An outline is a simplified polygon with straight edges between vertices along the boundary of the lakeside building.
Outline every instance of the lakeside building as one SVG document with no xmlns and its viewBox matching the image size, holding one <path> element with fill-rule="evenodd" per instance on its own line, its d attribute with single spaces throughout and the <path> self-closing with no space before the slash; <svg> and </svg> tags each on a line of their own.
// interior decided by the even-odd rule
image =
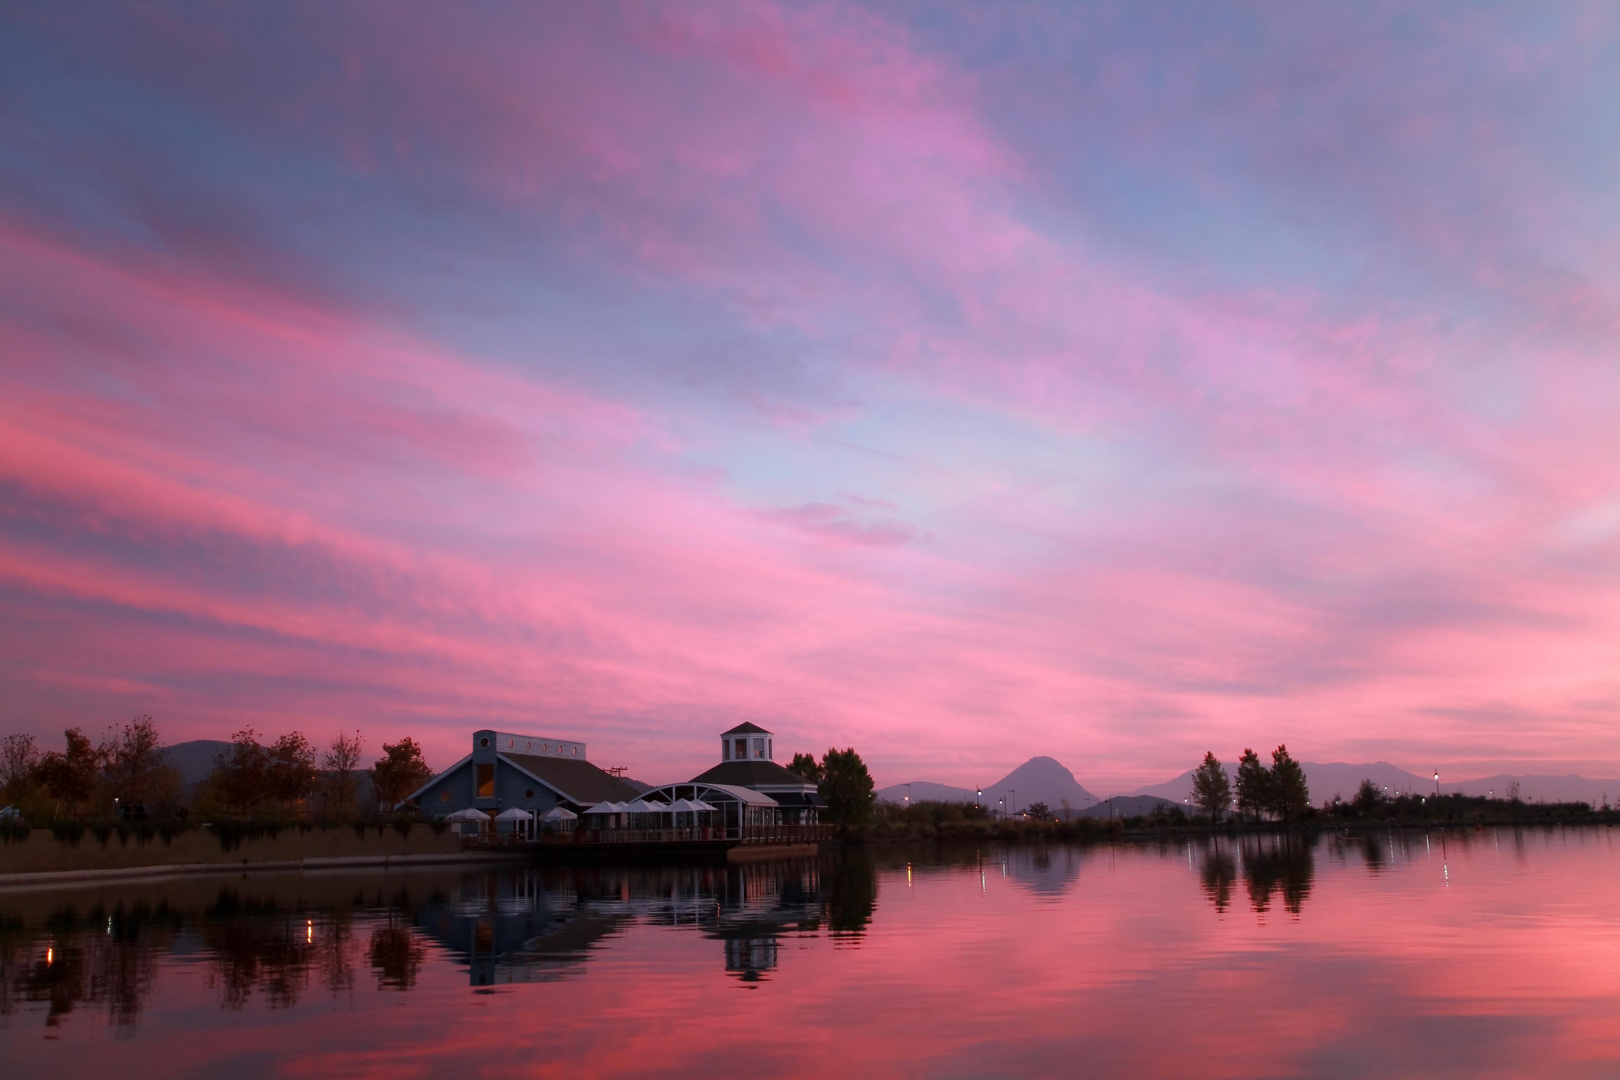
<svg viewBox="0 0 1620 1080">
<path fill-rule="evenodd" d="M 772 732 L 747 722 L 721 734 L 721 762 L 688 781 L 642 791 L 588 761 L 584 742 L 485 730 L 474 731 L 472 752 L 407 796 L 401 806 L 413 806 L 427 817 L 487 820 L 536 840 L 544 833 L 544 820 L 578 818 L 578 828 L 567 830 L 575 841 L 627 839 L 631 833 L 644 840 L 742 840 L 777 832 L 783 827 L 816 826 L 825 803 L 815 785 L 775 762 Z"/>
</svg>

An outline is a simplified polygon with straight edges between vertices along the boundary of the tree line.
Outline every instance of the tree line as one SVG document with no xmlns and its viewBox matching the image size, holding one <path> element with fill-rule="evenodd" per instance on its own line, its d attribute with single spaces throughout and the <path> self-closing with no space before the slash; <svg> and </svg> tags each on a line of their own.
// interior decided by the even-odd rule
<svg viewBox="0 0 1620 1080">
<path fill-rule="evenodd" d="M 394 806 L 433 775 L 418 744 L 409 737 L 382 746 L 383 756 L 363 768 L 363 741 L 359 732 L 340 731 L 325 748 L 314 745 L 303 732 L 293 731 L 264 743 L 250 726 L 233 735 L 228 750 L 216 756 L 211 772 L 187 794 L 180 773 L 166 761 L 154 718 L 143 714 L 110 731 L 97 743 L 77 727 L 65 730 L 63 749 L 42 752 L 31 735 L 13 734 L 0 739 L 0 801 L 32 817 L 110 817 L 187 816 L 189 812 L 310 816 L 319 802 L 320 816 L 339 819 Z M 363 781 L 369 781 L 375 799 L 370 807 L 359 805 Z"/>
<path fill-rule="evenodd" d="M 1301 766 L 1289 753 L 1285 745 L 1279 744 L 1271 754 L 1271 764 L 1268 768 L 1252 748 L 1245 749 L 1237 764 L 1235 792 L 1224 766 L 1210 750 L 1193 774 L 1192 802 L 1213 821 L 1221 820 L 1235 805 L 1240 819 L 1251 818 L 1257 821 L 1266 815 L 1286 823 L 1301 816 L 1310 806 L 1307 778 Z"/>
</svg>

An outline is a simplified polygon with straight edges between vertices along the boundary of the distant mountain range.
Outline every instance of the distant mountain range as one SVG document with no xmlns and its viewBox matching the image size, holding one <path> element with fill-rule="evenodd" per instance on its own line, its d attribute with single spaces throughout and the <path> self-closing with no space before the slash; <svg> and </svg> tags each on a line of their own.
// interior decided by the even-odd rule
<svg viewBox="0 0 1620 1080">
<path fill-rule="evenodd" d="M 191 786 L 207 778 L 213 771 L 217 757 L 228 753 L 232 745 L 229 741 L 203 739 L 174 744 L 160 749 L 164 763 L 176 769 L 180 773 L 183 784 Z"/>
<path fill-rule="evenodd" d="M 1040 800 L 1057 813 L 1066 797 L 1075 816 L 1143 815 L 1162 803 L 1181 805 L 1191 790 L 1191 769 L 1167 782 L 1146 786 L 1112 798 L 1112 809 L 1078 783 L 1068 769 L 1051 757 L 1035 757 L 983 790 L 983 804 L 995 809 L 1002 798 L 1019 811 Z M 1620 780 L 1567 776 L 1502 774 L 1473 780 L 1440 783 L 1441 792 L 1506 798 L 1511 782 L 1519 782 L 1519 797 L 1526 801 L 1581 801 L 1600 806 L 1605 800 L 1620 804 Z M 1414 774 L 1386 762 L 1356 764 L 1302 762 L 1312 803 L 1319 805 L 1337 796 L 1348 801 L 1365 778 L 1391 793 L 1427 794 L 1434 790 L 1434 777 Z M 908 792 L 913 801 L 974 801 L 975 791 L 927 781 L 890 785 L 877 791 L 878 800 L 902 804 Z M 1235 784 L 1236 763 L 1226 762 L 1225 769 Z"/>
<path fill-rule="evenodd" d="M 1031 759 L 998 780 L 982 789 L 982 798 L 973 790 L 924 781 L 892 785 L 876 792 L 878 800 L 902 804 L 909 793 L 912 802 L 931 801 L 972 802 L 977 798 L 989 808 L 1005 808 L 1009 813 L 1021 811 L 1037 802 L 1044 802 L 1055 813 L 1061 813 L 1065 800 L 1076 817 L 1099 801 L 1097 797 L 1080 785 L 1068 769 L 1051 757 L 1042 756 Z"/>
</svg>

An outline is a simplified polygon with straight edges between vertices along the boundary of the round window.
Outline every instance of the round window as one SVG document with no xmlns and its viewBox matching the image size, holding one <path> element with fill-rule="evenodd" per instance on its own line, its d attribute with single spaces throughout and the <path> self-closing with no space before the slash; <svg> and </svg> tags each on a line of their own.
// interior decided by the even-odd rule
<svg viewBox="0 0 1620 1080">
<path fill-rule="evenodd" d="M 485 737 L 480 739 L 480 746 L 484 748 L 489 747 L 490 743 L 489 738 Z"/>
<path fill-rule="evenodd" d="M 533 799 L 535 794 L 534 790 L 531 787 L 530 789 L 526 789 L 525 794 L 525 799 Z"/>
<path fill-rule="evenodd" d="M 451 798 L 451 794 L 449 790 L 443 790 L 440 795 L 440 801 L 443 803 L 448 803 Z"/>
</svg>

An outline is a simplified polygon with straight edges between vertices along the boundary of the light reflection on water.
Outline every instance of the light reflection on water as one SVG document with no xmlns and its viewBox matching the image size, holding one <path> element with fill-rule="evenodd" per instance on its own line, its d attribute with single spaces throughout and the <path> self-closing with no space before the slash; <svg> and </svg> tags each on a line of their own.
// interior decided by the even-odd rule
<svg viewBox="0 0 1620 1080">
<path fill-rule="evenodd" d="M 352 1075 L 688 1074 L 738 1071 L 774 1075 L 871 1075 L 1344 1076 L 1614 1075 L 1620 1068 L 1620 930 L 1613 900 L 1620 875 L 1609 829 L 1200 838 L 1131 845 L 849 850 L 816 860 L 725 868 L 554 869 L 218 878 L 97 890 L 0 894 L 0 1045 L 9 1075 Z"/>
</svg>

